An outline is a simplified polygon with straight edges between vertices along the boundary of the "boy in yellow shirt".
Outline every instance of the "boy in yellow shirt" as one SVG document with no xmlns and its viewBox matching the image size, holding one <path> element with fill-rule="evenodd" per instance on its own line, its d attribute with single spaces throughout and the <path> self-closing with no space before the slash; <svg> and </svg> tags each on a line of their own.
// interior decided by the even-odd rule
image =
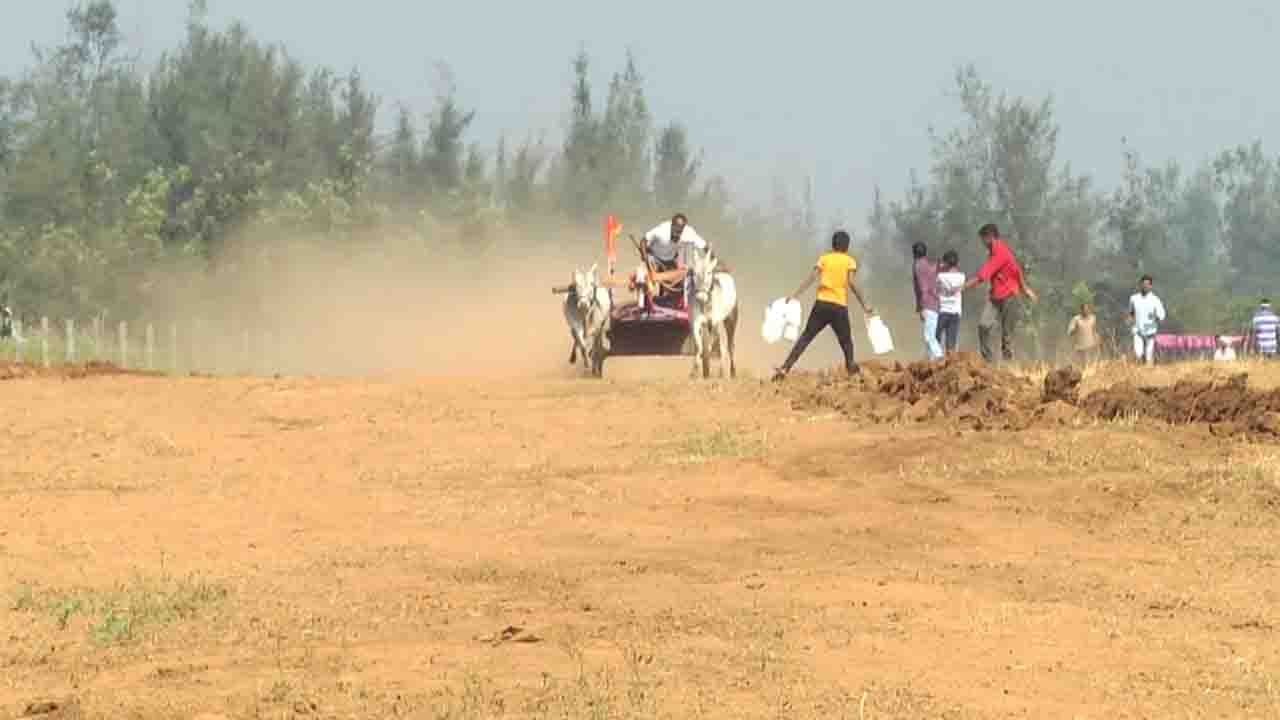
<svg viewBox="0 0 1280 720">
<path fill-rule="evenodd" d="M 852 290 L 867 316 L 873 315 L 873 309 L 867 305 L 854 280 L 858 265 L 856 259 L 849 255 L 850 237 L 846 231 L 836 231 L 832 238 L 832 251 L 819 257 L 813 270 L 796 292 L 786 299 L 791 300 L 803 293 L 814 283 L 818 282 L 816 298 L 803 331 L 782 366 L 776 369 L 773 380 L 780 380 L 784 378 L 816 335 L 829 325 L 835 333 L 844 355 L 847 371 L 854 375 L 861 370 L 854 360 L 853 347 L 847 300 L 848 291 Z"/>
</svg>

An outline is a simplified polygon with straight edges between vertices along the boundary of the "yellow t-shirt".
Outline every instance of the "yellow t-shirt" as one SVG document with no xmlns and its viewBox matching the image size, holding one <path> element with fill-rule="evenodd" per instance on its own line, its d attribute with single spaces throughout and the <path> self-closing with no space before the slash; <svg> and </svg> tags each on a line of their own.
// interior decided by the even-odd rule
<svg viewBox="0 0 1280 720">
<path fill-rule="evenodd" d="M 821 272 L 816 300 L 847 306 L 848 277 L 850 272 L 857 269 L 857 261 L 850 255 L 846 253 L 833 251 L 820 256 L 815 267 Z"/>
</svg>

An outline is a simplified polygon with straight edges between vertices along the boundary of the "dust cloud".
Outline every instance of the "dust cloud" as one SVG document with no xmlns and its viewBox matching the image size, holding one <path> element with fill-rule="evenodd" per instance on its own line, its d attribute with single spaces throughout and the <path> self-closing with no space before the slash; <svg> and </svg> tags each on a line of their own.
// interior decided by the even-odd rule
<svg viewBox="0 0 1280 720">
<path fill-rule="evenodd" d="M 396 374 L 442 377 L 574 378 L 581 368 L 568 363 L 570 341 L 561 311 L 562 297 L 551 294 L 551 286 L 567 284 L 575 268 L 606 267 L 600 234 L 564 224 L 531 222 L 526 226 L 508 226 L 482 240 L 466 239 L 455 229 L 443 229 L 427 240 L 414 231 L 390 229 L 370 231 L 340 243 L 299 236 L 283 237 L 260 227 L 239 233 L 206 268 L 195 270 L 156 269 L 151 314 L 161 328 L 177 326 L 179 368 L 204 373 L 369 376 Z M 784 359 L 791 343 L 766 344 L 759 333 L 767 303 L 794 290 L 814 261 L 804 252 L 765 257 L 757 252 L 735 253 L 732 237 L 712 241 L 733 268 L 740 295 L 740 318 L 735 340 L 739 376 L 763 376 Z M 606 378 L 678 377 L 687 374 L 692 358 L 610 358 Z M 798 368 L 837 367 L 842 357 L 829 330 L 812 343 Z M 867 290 L 868 299 L 891 323 L 900 348 L 907 321 L 893 316 L 899 299 Z M 861 360 L 871 357 L 859 310 L 852 311 L 857 356 Z M 638 262 L 625 241 L 619 248 L 618 273 L 629 272 Z"/>
</svg>

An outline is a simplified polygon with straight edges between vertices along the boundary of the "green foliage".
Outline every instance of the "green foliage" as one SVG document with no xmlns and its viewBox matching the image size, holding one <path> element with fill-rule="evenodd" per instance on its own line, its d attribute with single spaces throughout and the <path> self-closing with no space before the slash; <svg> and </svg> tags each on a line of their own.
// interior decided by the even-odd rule
<svg viewBox="0 0 1280 720">
<path fill-rule="evenodd" d="M 604 214 L 617 214 L 630 233 L 681 210 L 763 292 L 786 292 L 795 277 L 779 277 L 779 258 L 794 258 L 794 271 L 802 273 L 834 224 L 818 219 L 812 182 L 790 187 L 779 178 L 767 206 L 741 206 L 722 177 L 705 177 L 702 157 L 679 119 L 653 117 L 640 67 L 629 53 L 601 96 L 590 82 L 591 61 L 583 51 L 572 59 L 568 131 L 558 145 L 539 137 L 505 137 L 489 148 L 468 138 L 477 111 L 464 107 L 448 68 L 441 64 L 435 102 L 426 118 L 398 106 L 388 138 L 375 137 L 381 104 L 359 72 L 305 66 L 281 47 L 262 43 L 242 23 L 213 29 L 201 0 L 192 1 L 183 39 L 147 71 L 125 53 L 112 1 L 88 0 L 67 11 L 68 40 L 53 48 L 37 48 L 27 71 L 0 81 L 0 296 L 53 317 L 111 312 L 122 320 L 163 306 L 155 288 L 162 271 L 177 266 L 234 273 L 236 266 L 219 264 L 233 246 L 264 263 L 278 262 L 291 240 L 350 244 L 385 229 L 480 252 L 515 224 L 581 225 L 596 231 Z M 1049 352 L 1083 288 L 1096 293 L 1101 318 L 1118 315 L 1137 274 L 1151 271 L 1178 323 L 1205 329 L 1236 322 L 1269 285 L 1280 256 L 1280 163 L 1255 144 L 1231 149 L 1191 174 L 1172 164 L 1151 169 L 1127 152 L 1123 182 L 1114 193 L 1104 193 L 1057 158 L 1058 129 L 1051 100 L 1000 95 L 968 65 L 953 77 L 964 122 L 949 132 L 932 135 L 932 163 L 893 200 L 876 195 L 865 233 L 854 234 L 868 282 L 903 298 L 909 244 L 922 240 L 936 254 L 955 248 L 970 272 L 985 258 L 974 232 L 984 222 L 997 222 L 1010 237 L 1042 302 L 1032 309 L 1028 332 Z"/>
<path fill-rule="evenodd" d="M 655 150 L 656 165 L 653 183 L 658 206 L 664 208 L 675 208 L 686 207 L 690 200 L 700 161 L 692 157 L 684 127 L 677 123 L 672 123 L 663 129 L 659 136 Z"/>
<path fill-rule="evenodd" d="M 1095 294 L 1086 281 L 1081 280 L 1072 285 L 1071 296 L 1074 305 L 1078 306 L 1086 304 L 1093 304 L 1095 301 Z"/>
</svg>

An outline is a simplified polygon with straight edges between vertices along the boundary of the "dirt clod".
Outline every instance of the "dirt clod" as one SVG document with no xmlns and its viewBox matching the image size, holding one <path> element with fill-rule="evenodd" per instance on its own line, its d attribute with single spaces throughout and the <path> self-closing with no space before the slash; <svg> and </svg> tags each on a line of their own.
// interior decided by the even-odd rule
<svg viewBox="0 0 1280 720">
<path fill-rule="evenodd" d="M 1183 380 L 1170 387 L 1140 387 L 1124 382 L 1080 398 L 1081 372 L 1069 366 L 1049 372 L 1038 390 L 1028 377 L 990 366 L 973 353 L 959 353 L 939 362 L 922 361 L 909 364 L 876 362 L 864 364 L 860 375 L 852 377 L 830 374 L 799 376 L 784 387 L 797 410 L 824 409 L 879 423 L 950 421 L 974 430 L 1021 430 L 1035 425 L 1070 426 L 1085 418 L 1109 420 L 1136 415 L 1177 424 L 1199 423 L 1206 425 L 1211 434 L 1222 437 L 1280 437 L 1280 389 L 1266 392 L 1249 389 L 1247 373 L 1211 381 Z"/>
<path fill-rule="evenodd" d="M 496 633 L 478 639 L 482 641 L 496 646 L 507 642 L 526 643 L 536 643 L 541 642 L 541 637 L 529 632 L 524 628 L 517 626 L 508 626 Z"/>
<path fill-rule="evenodd" d="M 1247 374 L 1240 373 L 1225 379 L 1208 381 L 1183 380 L 1170 387 L 1139 387 L 1126 383 L 1092 393 L 1081 404 L 1089 414 L 1108 420 L 1128 415 L 1148 417 L 1174 424 L 1204 423 L 1209 425 L 1212 434 L 1223 437 L 1248 436 L 1280 436 L 1280 390 L 1260 391 L 1249 388 Z"/>
<path fill-rule="evenodd" d="M 1074 405 L 1078 402 L 1079 386 L 1083 379 L 1081 372 L 1072 366 L 1051 371 L 1046 377 L 1042 393 L 1042 401 L 1048 403 L 1059 401 Z"/>
<path fill-rule="evenodd" d="M 787 387 L 797 409 L 820 408 L 835 410 L 850 416 L 866 417 L 878 422 L 925 422 L 947 418 L 978 429 L 1026 427 L 1032 420 L 1038 402 L 1032 382 L 1022 377 L 988 366 L 974 353 L 957 353 L 940 362 L 922 361 L 910 364 L 875 362 L 863 363 L 861 375 L 846 379 L 831 375 L 796 380 Z"/>
</svg>

